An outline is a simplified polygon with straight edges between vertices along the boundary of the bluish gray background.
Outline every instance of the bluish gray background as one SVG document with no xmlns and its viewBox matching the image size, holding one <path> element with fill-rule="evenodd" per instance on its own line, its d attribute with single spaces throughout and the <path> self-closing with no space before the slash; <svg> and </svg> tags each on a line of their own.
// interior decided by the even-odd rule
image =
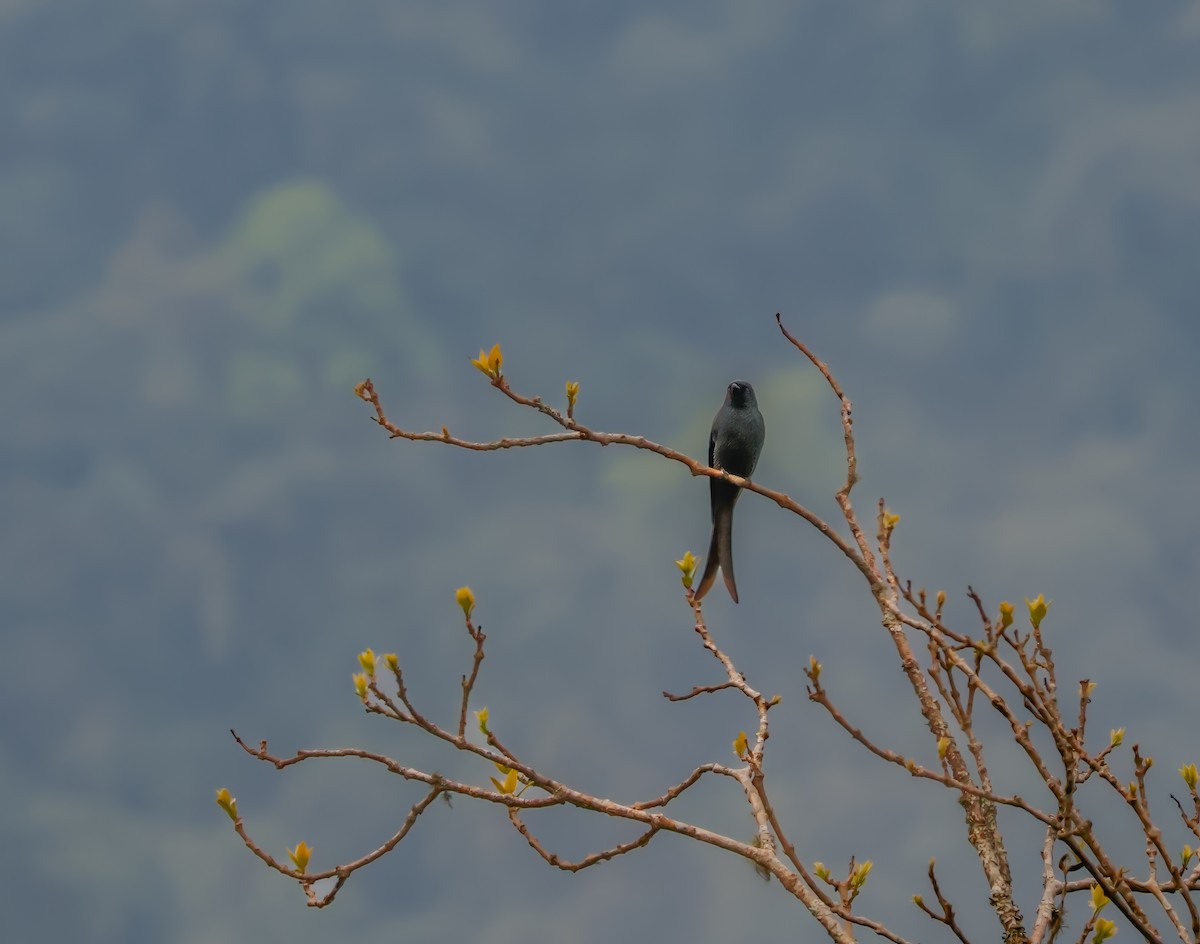
<svg viewBox="0 0 1200 944">
<path fill-rule="evenodd" d="M 994 604 L 1045 592 L 1063 685 L 1099 681 L 1091 724 L 1099 739 L 1120 724 L 1157 759 L 1155 807 L 1169 824 L 1177 765 L 1200 759 L 1196 727 L 1197 256 L 1200 249 L 1200 8 L 1191 2 L 577 3 L 58 0 L 0 6 L 0 552 L 3 556 L 0 775 L 4 939 L 140 942 L 403 940 L 503 942 L 816 938 L 803 909 L 739 860 L 674 838 L 574 877 L 546 869 L 493 807 L 438 804 L 397 852 L 356 876 L 333 907 L 318 913 L 246 852 L 211 799 L 228 785 L 255 835 L 275 854 L 305 838 L 318 868 L 365 853 L 393 831 L 416 793 L 361 763 L 271 771 L 235 749 L 227 728 L 276 748 L 361 745 L 482 783 L 489 773 L 361 712 L 349 682 L 360 648 L 400 652 L 422 705 L 449 721 L 470 651 L 452 591 L 471 584 L 490 646 L 477 696 L 507 744 L 561 779 L 620 800 L 651 797 L 699 763 L 722 759 L 751 714 L 729 694 L 671 706 L 657 693 L 718 680 L 717 666 L 697 646 L 672 560 L 707 544 L 707 485 L 651 455 L 575 444 L 488 455 L 385 440 L 350 390 L 370 374 L 397 423 L 482 438 L 548 429 L 501 398 L 468 363 L 480 347 L 502 342 L 512 386 L 559 403 L 564 380 L 580 380 L 583 423 L 644 435 L 700 455 L 725 383 L 738 376 L 756 383 L 769 431 L 758 478 L 830 516 L 841 471 L 836 406 L 814 370 L 777 335 L 774 312 L 831 363 L 856 406 L 865 519 L 881 494 L 901 516 L 895 556 L 906 578 L 950 593 L 949 616 L 971 628 L 968 582 Z M 769 760 L 778 806 L 805 861 L 875 861 L 862 908 L 920 941 L 941 939 L 910 903 L 932 855 L 977 939 L 997 933 L 953 797 L 868 758 L 804 698 L 802 666 L 815 653 L 837 701 L 879 741 L 934 761 L 861 579 L 817 533 L 751 495 L 738 509 L 739 608 L 716 593 L 705 613 L 753 685 L 781 695 Z M 533 822 L 561 854 L 575 857 L 631 835 L 617 823 L 553 814 Z M 679 814 L 747 838 L 753 828 L 736 791 L 714 783 L 679 804 Z M 1038 872 L 1037 834 L 1004 816 L 1029 924 Z M 1002 727 L 986 717 L 998 781 L 1037 794 Z M 1093 809 L 1135 868 L 1141 852 L 1119 805 Z"/>
</svg>

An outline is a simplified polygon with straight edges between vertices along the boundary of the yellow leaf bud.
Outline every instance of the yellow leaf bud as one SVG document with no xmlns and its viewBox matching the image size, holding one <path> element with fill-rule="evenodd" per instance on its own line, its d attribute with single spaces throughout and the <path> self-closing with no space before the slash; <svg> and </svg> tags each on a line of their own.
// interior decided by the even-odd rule
<svg viewBox="0 0 1200 944">
<path fill-rule="evenodd" d="M 1181 766 L 1178 771 L 1185 781 L 1190 790 L 1195 790 L 1200 779 L 1200 773 L 1195 763 L 1187 765 Z"/>
<path fill-rule="evenodd" d="M 358 383 L 354 388 L 354 392 L 355 396 L 365 400 L 369 399 L 364 392 L 368 381 L 365 380 Z"/>
<path fill-rule="evenodd" d="M 294 849 L 289 849 L 288 853 L 297 870 L 301 873 L 305 872 L 311 856 L 311 849 L 304 841 L 300 841 Z"/>
<path fill-rule="evenodd" d="M 820 861 L 816 861 L 813 865 L 814 873 L 823 880 L 828 881 L 831 874 L 828 868 Z"/>
<path fill-rule="evenodd" d="M 1111 729 L 1110 732 L 1110 746 L 1115 747 L 1122 745 L 1125 729 L 1123 728 Z"/>
<path fill-rule="evenodd" d="M 375 654 L 371 648 L 367 648 L 358 655 L 358 660 L 367 677 L 374 679 L 376 673 Z"/>
<path fill-rule="evenodd" d="M 487 706 L 473 713 L 477 719 L 480 731 L 486 736 L 490 734 L 488 727 L 488 722 L 489 716 Z"/>
<path fill-rule="evenodd" d="M 693 584 L 697 560 L 692 552 L 688 549 L 685 553 L 682 559 L 674 561 L 682 574 L 681 580 L 685 588 L 690 589 Z"/>
<path fill-rule="evenodd" d="M 939 611 L 944 607 L 947 597 L 947 596 L 944 590 L 939 590 L 936 595 L 936 604 Z"/>
<path fill-rule="evenodd" d="M 222 787 L 216 791 L 216 802 L 227 814 L 234 821 L 238 820 L 237 801 L 232 796 L 230 792 L 227 788 Z"/>
<path fill-rule="evenodd" d="M 508 768 L 506 774 L 504 781 L 502 782 L 493 777 L 489 778 L 498 792 L 507 795 L 511 795 L 515 791 L 518 784 L 518 771 L 514 768 Z"/>
<path fill-rule="evenodd" d="M 390 670 L 394 672 L 398 669 L 398 657 L 396 653 L 385 653 L 384 659 Z"/>
<path fill-rule="evenodd" d="M 464 586 L 457 589 L 455 593 L 455 598 L 458 604 L 462 609 L 466 618 L 470 620 L 471 614 L 475 606 L 475 598 L 473 593 L 468 586 Z"/>
<path fill-rule="evenodd" d="M 1001 625 L 1006 628 L 1012 625 L 1013 621 L 1014 607 L 1010 602 L 1004 601 L 999 604 Z"/>
<path fill-rule="evenodd" d="M 1039 594 L 1033 601 L 1026 598 L 1031 624 L 1036 629 L 1040 627 L 1040 624 L 1045 617 L 1052 601 L 1046 601 L 1043 594 Z"/>
<path fill-rule="evenodd" d="M 1103 909 L 1110 901 L 1110 900 L 1099 884 L 1093 884 L 1091 891 L 1091 905 L 1093 912 L 1097 913 Z"/>
<path fill-rule="evenodd" d="M 566 394 L 568 402 L 568 407 L 570 413 L 574 409 L 578 396 L 580 388 L 579 382 L 566 382 Z"/>
<path fill-rule="evenodd" d="M 873 866 L 872 860 L 867 860 L 857 867 L 851 875 L 850 879 L 850 883 L 853 888 L 858 889 L 863 887 Z"/>
<path fill-rule="evenodd" d="M 942 736 L 937 743 L 938 759 L 944 759 L 952 742 L 951 738 L 947 736 Z"/>
<path fill-rule="evenodd" d="M 472 365 L 494 380 L 500 377 L 503 358 L 500 345 L 496 343 L 488 353 L 481 349 L 478 358 L 471 361 Z"/>
<path fill-rule="evenodd" d="M 1180 856 L 1180 867 L 1185 868 L 1187 867 L 1195 851 L 1189 844 L 1185 844 L 1182 848 Z"/>
<path fill-rule="evenodd" d="M 815 683 L 819 679 L 823 666 L 815 657 L 815 655 L 810 655 L 809 671 L 809 675 Z"/>
<path fill-rule="evenodd" d="M 733 742 L 732 746 L 734 754 L 740 758 L 744 757 L 747 753 L 748 749 L 748 741 L 746 733 L 741 730 Z"/>
<path fill-rule="evenodd" d="M 1093 944 L 1101 944 L 1116 934 L 1116 926 L 1114 922 L 1108 919 L 1102 918 L 1098 918 L 1095 922 L 1094 927 Z"/>
<path fill-rule="evenodd" d="M 356 693 L 360 699 L 365 701 L 367 696 L 368 686 L 366 675 L 363 673 L 354 673 L 353 680 Z"/>
</svg>

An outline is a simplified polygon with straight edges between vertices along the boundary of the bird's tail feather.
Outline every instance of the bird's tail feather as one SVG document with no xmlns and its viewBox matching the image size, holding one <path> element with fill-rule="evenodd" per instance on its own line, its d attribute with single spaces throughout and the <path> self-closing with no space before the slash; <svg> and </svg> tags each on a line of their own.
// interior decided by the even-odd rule
<svg viewBox="0 0 1200 944">
<path fill-rule="evenodd" d="M 715 515 L 706 566 L 698 588 L 695 592 L 695 599 L 702 599 L 714 583 L 718 567 L 721 571 L 728 592 L 735 603 L 739 602 L 734 574 L 731 548 L 732 526 L 732 506 L 722 509 Z"/>
</svg>

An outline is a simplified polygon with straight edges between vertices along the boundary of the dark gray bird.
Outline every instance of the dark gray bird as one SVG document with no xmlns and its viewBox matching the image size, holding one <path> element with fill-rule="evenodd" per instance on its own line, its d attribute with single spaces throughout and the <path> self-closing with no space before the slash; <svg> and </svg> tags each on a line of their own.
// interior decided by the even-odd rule
<svg viewBox="0 0 1200 944">
<path fill-rule="evenodd" d="M 729 384 L 724 402 L 714 419 L 710 434 L 708 460 L 710 466 L 746 478 L 754 472 L 765 438 L 765 426 L 752 386 L 746 381 L 737 380 Z M 694 597 L 699 600 L 707 593 L 715 579 L 718 568 L 722 571 L 725 584 L 734 602 L 738 602 L 731 548 L 733 509 L 742 489 L 722 479 L 710 478 L 712 533 L 706 567 Z"/>
</svg>

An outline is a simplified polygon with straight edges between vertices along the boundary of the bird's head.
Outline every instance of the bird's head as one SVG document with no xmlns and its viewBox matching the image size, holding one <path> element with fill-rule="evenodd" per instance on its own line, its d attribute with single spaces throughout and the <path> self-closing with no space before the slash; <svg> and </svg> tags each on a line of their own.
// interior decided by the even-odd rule
<svg viewBox="0 0 1200 944">
<path fill-rule="evenodd" d="M 752 386 L 744 380 L 736 380 L 728 385 L 728 395 L 731 405 L 736 408 L 743 408 L 756 405 L 756 397 Z"/>
</svg>

